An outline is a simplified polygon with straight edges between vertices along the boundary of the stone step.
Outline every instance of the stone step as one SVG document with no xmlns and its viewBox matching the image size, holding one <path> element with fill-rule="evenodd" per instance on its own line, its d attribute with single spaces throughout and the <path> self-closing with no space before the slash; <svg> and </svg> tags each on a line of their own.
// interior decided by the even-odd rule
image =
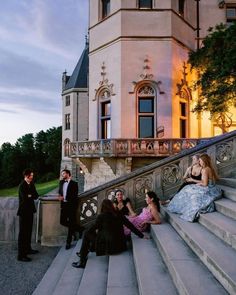
<svg viewBox="0 0 236 295">
<path fill-rule="evenodd" d="M 118 295 L 122 294 L 127 295 L 138 295 L 138 289 L 133 260 L 132 250 L 130 249 L 118 255 L 113 255 L 109 256 L 108 278 L 107 285 L 107 291 L 106 295 Z"/>
<path fill-rule="evenodd" d="M 228 186 L 235 188 L 236 188 L 236 179 L 234 178 L 220 178 L 218 182 L 218 183 L 223 185 Z"/>
<path fill-rule="evenodd" d="M 71 256 L 73 251 L 73 248 L 67 250 L 66 251 L 64 245 L 59 251 L 57 255 L 50 266 L 39 284 L 35 290 L 34 289 L 33 295 L 43 295 L 41 294 L 48 295 L 52 295 L 57 284 L 61 277 L 62 272 Z"/>
<path fill-rule="evenodd" d="M 135 266 L 136 274 L 138 285 L 140 295 L 154 295 L 158 294 L 173 295 L 178 293 L 170 276 L 167 268 L 163 262 L 161 256 L 152 240 L 141 239 L 133 235 L 132 234 L 133 252 L 134 262 Z"/>
<path fill-rule="evenodd" d="M 236 253 L 234 249 L 229 246 L 213 234 L 208 231 L 205 227 L 198 223 L 193 223 L 184 221 L 176 214 L 171 213 L 167 211 L 167 209 L 162 207 L 161 212 L 188 245 L 207 267 L 212 273 L 215 277 L 223 286 L 230 294 L 236 294 Z"/>
<path fill-rule="evenodd" d="M 199 223 L 206 227 L 209 230 L 214 234 L 231 246 L 235 249 L 236 249 L 236 221 L 218 212 L 212 212 L 214 213 L 205 214 L 201 214 L 199 219 Z"/>
<path fill-rule="evenodd" d="M 215 201 L 215 204 L 216 210 L 224 215 L 225 215 L 236 220 L 236 202 L 233 202 L 233 201 L 226 198 L 222 198 L 222 199 Z"/>
<path fill-rule="evenodd" d="M 90 295 L 94 294 L 99 295 L 105 295 L 106 293 L 107 285 L 108 269 L 108 265 L 109 257 L 107 256 L 98 256 L 97 257 L 95 253 L 89 253 L 88 258 L 88 260 L 85 268 L 83 274 L 77 293 L 77 295 Z"/>
<path fill-rule="evenodd" d="M 222 185 L 218 185 L 223 191 L 224 197 L 229 198 L 227 199 L 231 199 L 231 200 L 236 202 L 236 189 L 228 186 Z"/>
<path fill-rule="evenodd" d="M 82 241 L 83 240 L 79 240 L 73 250 L 69 258 L 68 259 L 66 264 L 62 270 L 62 273 L 60 279 L 59 279 L 52 295 L 76 295 L 84 271 L 83 269 L 79 269 L 72 267 L 72 262 L 80 260 L 76 254 L 77 251 L 79 251 Z"/>
<path fill-rule="evenodd" d="M 211 294 L 218 295 L 228 294 L 222 286 L 209 271 L 196 255 L 187 245 L 183 240 L 177 233 L 169 223 L 164 223 L 160 225 L 151 225 L 151 232 L 154 240 L 161 254 L 164 261 L 168 268 L 170 274 L 178 290 L 179 294 L 192 295 L 207 295 Z"/>
</svg>

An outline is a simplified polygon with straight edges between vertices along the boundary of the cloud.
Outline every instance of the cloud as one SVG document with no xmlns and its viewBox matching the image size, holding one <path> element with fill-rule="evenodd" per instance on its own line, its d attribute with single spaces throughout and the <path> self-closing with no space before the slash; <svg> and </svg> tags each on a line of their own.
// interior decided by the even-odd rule
<svg viewBox="0 0 236 295">
<path fill-rule="evenodd" d="M 0 89 L 0 124 L 1 128 L 0 135 L 5 134 L 4 139 L 5 137 L 16 136 L 16 132 L 5 132 L 6 122 L 17 124 L 17 132 L 24 134 L 28 129 L 37 133 L 37 128 L 43 129 L 39 126 L 48 126 L 49 128 L 55 123 L 57 127 L 61 119 L 61 82 L 62 72 L 66 69 L 70 75 L 77 63 L 81 53 L 85 45 L 85 35 L 87 34 L 88 18 L 88 0 L 11 0 L 1 2 L 0 19 L 0 66 L 1 70 Z M 36 118 L 42 118 L 41 123 Z"/>
</svg>

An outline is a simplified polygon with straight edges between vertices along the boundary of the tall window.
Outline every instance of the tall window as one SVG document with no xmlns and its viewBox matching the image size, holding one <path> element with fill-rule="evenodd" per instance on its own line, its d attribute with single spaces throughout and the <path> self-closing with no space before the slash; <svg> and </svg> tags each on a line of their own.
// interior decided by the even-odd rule
<svg viewBox="0 0 236 295">
<path fill-rule="evenodd" d="M 102 18 L 103 18 L 107 17 L 110 13 L 110 0 L 101 0 L 102 8 Z"/>
<path fill-rule="evenodd" d="M 236 5 L 234 6 L 227 6 L 226 9 L 226 23 L 228 26 L 232 24 L 236 21 Z"/>
<path fill-rule="evenodd" d="M 138 107 L 137 111 L 138 119 L 138 137 L 141 138 L 154 138 L 155 136 L 155 92 L 153 88 L 149 86 L 144 86 L 139 89 L 138 94 Z"/>
<path fill-rule="evenodd" d="M 147 8 L 152 9 L 152 0 L 139 0 L 139 8 Z"/>
<path fill-rule="evenodd" d="M 185 0 L 179 0 L 179 14 L 182 16 L 184 16 L 184 8 Z"/>
<path fill-rule="evenodd" d="M 111 104 L 110 99 L 109 101 L 101 102 L 100 107 L 101 107 L 100 114 L 100 124 L 101 128 L 100 135 L 102 139 L 107 139 L 111 138 Z"/>
<path fill-rule="evenodd" d="M 67 95 L 65 98 L 65 106 L 69 106 L 70 104 L 70 95 Z"/>
<path fill-rule="evenodd" d="M 65 114 L 65 130 L 69 130 L 70 128 L 70 114 Z"/>
<path fill-rule="evenodd" d="M 67 157 L 70 155 L 70 141 L 67 137 L 67 139 L 65 139 L 64 144 L 64 156 Z"/>
<path fill-rule="evenodd" d="M 186 138 L 188 133 L 188 129 L 187 131 L 188 125 L 188 111 L 187 102 L 185 102 L 181 101 L 180 104 L 180 138 Z"/>
</svg>

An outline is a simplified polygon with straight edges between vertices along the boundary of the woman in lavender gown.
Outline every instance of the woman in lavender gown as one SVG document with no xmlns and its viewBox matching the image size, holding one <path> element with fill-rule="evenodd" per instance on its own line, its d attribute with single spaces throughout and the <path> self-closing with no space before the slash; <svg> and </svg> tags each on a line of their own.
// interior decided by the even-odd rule
<svg viewBox="0 0 236 295">
<path fill-rule="evenodd" d="M 206 154 L 202 154 L 199 159 L 199 162 L 202 168 L 201 175 L 202 173 L 201 181 L 196 184 L 187 185 L 180 191 L 176 194 L 167 207 L 168 211 L 175 213 L 181 214 L 180 217 L 185 220 L 191 222 L 195 221 L 199 216 L 200 212 L 201 213 L 213 212 L 215 210 L 214 201 L 222 196 L 222 190 L 214 183 L 218 178 L 217 174 L 215 170 L 212 165 L 211 158 Z"/>
</svg>

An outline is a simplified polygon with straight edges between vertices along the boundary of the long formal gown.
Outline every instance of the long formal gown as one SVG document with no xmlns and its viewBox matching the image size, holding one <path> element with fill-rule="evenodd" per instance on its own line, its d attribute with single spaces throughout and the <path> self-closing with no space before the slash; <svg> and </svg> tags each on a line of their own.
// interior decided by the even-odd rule
<svg viewBox="0 0 236 295">
<path fill-rule="evenodd" d="M 195 221 L 199 216 L 200 213 L 204 213 L 211 212 L 215 211 L 214 201 L 218 199 L 223 195 L 221 189 L 210 180 L 209 181 L 208 186 L 199 186 L 195 184 L 185 186 L 181 191 L 176 194 L 167 207 L 167 210 L 171 212 L 181 214 L 180 217 L 185 220 L 191 222 Z"/>
<path fill-rule="evenodd" d="M 142 232 L 145 231 L 146 227 L 143 227 L 142 224 L 145 221 L 151 221 L 153 218 L 152 214 L 148 208 L 146 207 L 144 207 L 139 215 L 135 216 L 126 216 L 129 221 L 139 230 Z M 131 231 L 125 225 L 124 228 L 125 235 L 130 235 Z"/>
</svg>

